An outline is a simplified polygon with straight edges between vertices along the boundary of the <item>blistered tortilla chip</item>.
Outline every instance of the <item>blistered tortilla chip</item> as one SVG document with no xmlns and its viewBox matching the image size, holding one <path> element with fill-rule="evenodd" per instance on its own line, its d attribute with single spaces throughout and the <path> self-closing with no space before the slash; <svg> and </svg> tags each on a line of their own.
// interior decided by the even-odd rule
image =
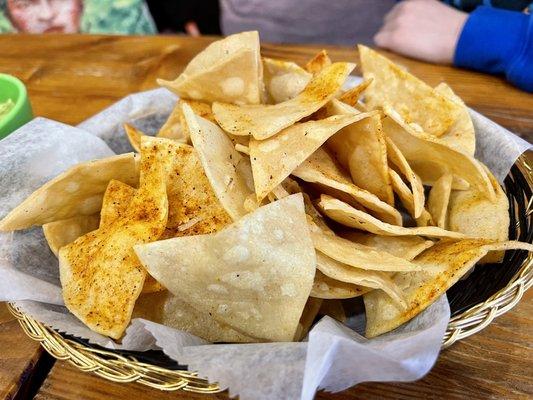
<svg viewBox="0 0 533 400">
<path fill-rule="evenodd" d="M 311 236 L 315 247 L 319 252 L 335 260 L 353 267 L 365 270 L 382 271 L 413 271 L 416 267 L 410 262 L 402 258 L 394 256 L 386 252 L 342 238 L 328 231 L 321 229 L 313 223 L 310 223 Z M 320 256 L 317 261 L 320 263 Z"/>
<path fill-rule="evenodd" d="M 317 268 L 325 275 L 337 281 L 343 282 L 369 288 L 382 290 L 389 295 L 394 302 L 402 307 L 406 307 L 401 290 L 393 282 L 387 273 L 379 271 L 371 271 L 353 267 L 338 261 L 318 251 L 317 254 Z"/>
<path fill-rule="evenodd" d="M 353 284 L 338 281 L 327 276 L 317 269 L 311 293 L 312 298 L 325 299 L 344 299 L 358 297 L 374 289 Z"/>
<path fill-rule="evenodd" d="M 429 194 L 427 205 L 428 206 L 428 210 L 432 217 L 432 219 L 438 227 L 445 229 L 447 228 L 446 220 L 449 201 L 450 197 L 453 178 L 452 174 L 445 174 L 435 182 Z M 473 231 L 468 236 L 473 236 Z M 452 229 L 452 230 L 461 232 L 460 230 Z M 475 235 L 481 237 L 483 236 Z"/>
<path fill-rule="evenodd" d="M 394 236 L 410 236 L 415 235 L 429 237 L 458 239 L 465 238 L 465 235 L 457 232 L 448 231 L 440 228 L 431 226 L 410 228 L 391 225 L 383 222 L 373 217 L 366 213 L 362 212 L 339 200 L 323 194 L 320 199 L 319 206 L 324 213 L 330 218 L 339 223 L 349 227 L 358 229 L 379 235 Z"/>
<path fill-rule="evenodd" d="M 316 317 L 321 306 L 323 302 L 323 300 L 319 298 L 309 297 L 307 301 L 299 321 L 297 330 L 293 341 L 299 341 L 303 339 L 307 334 Z"/>
<path fill-rule="evenodd" d="M 244 136 L 252 136 L 258 140 L 267 139 L 305 117 L 309 116 L 328 102 L 340 88 L 349 74 L 355 66 L 350 63 L 334 63 L 315 76 L 298 96 L 284 102 L 273 105 L 248 105 L 240 106 L 215 102 L 212 107 L 215 117 L 221 128 L 230 134 Z"/>
<path fill-rule="evenodd" d="M 180 112 L 181 108 L 180 104 L 181 98 L 176 104 L 165 122 L 156 135 L 158 137 L 173 139 L 185 143 L 188 141 L 188 136 L 182 131 L 180 121 Z"/>
<path fill-rule="evenodd" d="M 99 222 L 99 217 L 96 213 L 95 215 L 85 216 L 80 216 L 72 217 L 68 219 L 51 222 L 43 225 L 43 233 L 52 252 L 57 256 L 60 248 L 71 243 L 81 236 L 98 228 Z"/>
<path fill-rule="evenodd" d="M 197 152 L 203 168 L 216 196 L 225 210 L 234 221 L 248 213 L 244 205 L 246 199 L 253 193 L 253 179 L 249 160 L 236 151 L 231 141 L 218 126 L 203 118 L 196 116 L 187 104 L 183 104 L 183 111 L 188 128 L 191 135 L 191 139 Z"/>
<path fill-rule="evenodd" d="M 395 256 L 403 258 L 407 260 L 412 260 L 421 253 L 430 247 L 433 246 L 434 242 L 417 236 L 385 236 L 353 231 L 340 232 L 340 236 L 357 243 L 361 244 L 384 251 Z"/>
<path fill-rule="evenodd" d="M 394 205 L 394 198 L 388 172 L 387 151 L 379 113 L 373 112 L 372 116 L 350 125 L 343 129 L 328 140 L 327 146 L 333 153 L 342 166 L 349 171 L 355 185 L 374 194 L 380 199 L 392 206 Z M 344 115 L 359 114 L 357 110 L 335 99 L 328 106 L 328 113 Z"/>
<path fill-rule="evenodd" d="M 333 116 L 322 120 L 299 123 L 283 130 L 273 137 L 260 141 L 252 138 L 249 145 L 250 155 L 256 194 L 259 201 L 262 199 L 288 176 L 329 138 L 344 127 L 362 119 L 367 118 L 368 114 L 361 114 L 354 115 Z"/>
<path fill-rule="evenodd" d="M 410 185 L 412 204 L 406 206 L 413 218 L 417 218 L 421 216 L 424 208 L 425 198 L 423 185 L 420 179 L 416 175 L 402 153 L 390 138 L 386 137 L 387 155 L 389 160 L 400 173 L 406 178 Z M 393 180 L 395 177 L 390 176 Z"/>
<path fill-rule="evenodd" d="M 361 189 L 352 183 L 350 176 L 341 168 L 325 149 L 319 148 L 292 172 L 293 175 L 305 181 L 318 184 L 322 187 L 331 188 L 338 192 L 342 192 L 355 201 L 367 209 L 373 215 L 385 222 L 397 225 L 402 225 L 402 218 L 400 213 L 393 207 L 382 201 L 375 195 L 365 190 Z M 336 197 L 335 194 L 328 193 L 326 188 L 326 193 Z M 349 198 L 347 202 L 353 205 Z"/>
<path fill-rule="evenodd" d="M 111 223 L 81 237 L 59 250 L 59 267 L 64 301 L 67 308 L 93 331 L 117 339 L 121 337 L 129 322 L 135 302 L 141 291 L 146 277 L 146 271 L 141 267 L 133 250 L 133 245 L 156 240 L 164 232 L 168 214 L 168 205 L 166 193 L 166 178 L 170 159 L 167 155 L 169 140 L 144 137 L 141 143 L 141 167 L 139 188 L 131 201 L 125 214 Z"/>
<path fill-rule="evenodd" d="M 474 156 L 475 150 L 475 130 L 467 108 L 465 104 L 460 97 L 456 95 L 450 87 L 446 83 L 442 82 L 435 89 L 435 91 L 448 98 L 459 106 L 459 112 L 455 121 L 450 127 L 439 139 L 450 147 L 460 151 L 462 151 L 471 156 Z"/>
<path fill-rule="evenodd" d="M 23 229 L 80 215 L 92 215 L 99 212 L 102 202 L 102 198 L 108 183 L 112 179 L 117 179 L 130 185 L 136 186 L 139 178 L 139 172 L 134 153 L 129 153 L 78 164 L 72 167 L 47 183 L 33 193 L 18 206 L 9 213 L 0 223 L 0 231 L 6 231 Z"/>
<path fill-rule="evenodd" d="M 202 338 L 210 342 L 248 343 L 257 341 L 257 339 L 247 336 L 216 320 L 207 313 L 200 312 L 186 303 L 179 296 L 175 296 L 171 293 L 166 291 L 158 293 L 143 294 L 138 298 L 133 311 L 132 318 L 142 318 L 179 330 L 184 331 Z"/>
<path fill-rule="evenodd" d="M 459 106 L 420 80 L 376 52 L 364 46 L 358 45 L 361 62 L 361 68 L 365 79 L 374 78 L 373 82 L 365 92 L 365 103 L 372 109 L 382 107 L 386 104 L 389 104 L 400 113 L 407 123 L 414 123 L 420 126 L 427 133 L 436 136 L 440 136 L 444 134 L 456 119 L 459 112 Z"/>
<path fill-rule="evenodd" d="M 361 81 L 361 83 L 354 87 L 344 92 L 338 99 L 338 100 L 351 106 L 356 107 L 360 98 L 363 93 L 368 87 L 372 83 L 373 79 L 372 78 Z"/>
<path fill-rule="evenodd" d="M 448 210 L 449 214 L 448 221 L 449 229 L 473 236 L 500 241 L 504 241 L 508 240 L 509 227 L 510 223 L 509 214 L 509 202 L 507 196 L 494 176 L 487 170 L 488 175 L 495 190 L 496 194 L 496 201 L 492 202 L 473 188 L 465 191 L 455 191 L 451 193 Z M 503 252 L 491 252 L 479 262 L 500 262 L 503 257 Z"/>
<path fill-rule="evenodd" d="M 283 102 L 293 98 L 303 91 L 313 76 L 295 63 L 286 61 L 268 58 L 263 58 L 264 80 L 266 90 L 268 97 L 267 101 L 274 104 Z"/>
<path fill-rule="evenodd" d="M 141 138 L 141 137 L 145 135 L 144 133 L 133 126 L 127 123 L 124 124 L 124 129 L 125 131 L 129 141 L 132 147 L 136 152 L 140 152 Z"/>
<path fill-rule="evenodd" d="M 315 271 L 316 259 L 312 241 L 309 235 L 301 193 L 269 204 L 244 217 L 229 227 L 215 234 L 176 238 L 134 247 L 141 261 L 151 274 L 174 294 L 179 296 L 199 311 L 210 314 L 217 320 L 246 335 L 273 341 L 291 341 L 295 335 L 301 314 L 311 290 Z"/>
<path fill-rule="evenodd" d="M 415 213 L 414 208 L 415 201 L 414 200 L 413 194 L 407 185 L 395 170 L 391 169 L 389 171 L 394 192 L 396 193 L 401 202 L 404 207 L 408 212 L 415 220 L 418 226 L 423 226 L 434 225 L 431 215 L 424 207 L 421 213 L 418 218 L 413 217 Z M 415 174 L 415 178 L 418 179 L 416 175 Z"/>
<path fill-rule="evenodd" d="M 347 319 L 346 313 L 344 309 L 340 300 L 336 299 L 326 299 L 328 300 L 323 300 L 319 310 L 318 314 L 325 316 L 328 316 L 342 323 L 345 323 Z"/>
<path fill-rule="evenodd" d="M 314 75 L 319 73 L 325 68 L 331 65 L 331 60 L 328 55 L 327 51 L 323 49 L 314 56 L 311 60 L 306 63 L 305 68 L 306 71 Z"/>
<path fill-rule="evenodd" d="M 421 134 L 405 123 L 396 111 L 385 105 L 384 111 L 387 116 L 384 120 L 384 130 L 389 137 L 400 150 L 415 173 L 419 175 L 423 181 L 427 171 L 434 177 L 436 173 L 440 173 L 439 177 L 449 172 L 463 179 L 484 194 L 491 200 L 495 199 L 494 189 L 483 167 L 472 157 L 449 147 L 438 140 L 426 135 Z"/>
<path fill-rule="evenodd" d="M 485 239 L 472 239 L 455 242 L 441 241 L 414 260 L 423 270 L 407 273 L 397 273 L 393 278 L 394 283 L 402 289 L 408 306 L 407 310 L 401 310 L 383 293 L 377 290 L 364 295 L 366 314 L 366 336 L 370 338 L 391 331 L 414 317 L 425 309 L 436 300 L 452 286 L 484 256 L 490 251 L 498 250 L 519 249 L 533 250 L 533 245 L 519 242 L 497 242 Z"/>
<path fill-rule="evenodd" d="M 259 37 L 257 31 L 236 34 L 217 41 L 208 46 L 204 50 L 191 60 L 181 75 L 175 81 L 167 81 L 158 79 L 158 83 L 177 94 L 183 98 L 208 102 L 218 101 L 239 104 L 259 104 L 261 99 L 262 85 L 262 65 L 260 57 Z"/>
</svg>

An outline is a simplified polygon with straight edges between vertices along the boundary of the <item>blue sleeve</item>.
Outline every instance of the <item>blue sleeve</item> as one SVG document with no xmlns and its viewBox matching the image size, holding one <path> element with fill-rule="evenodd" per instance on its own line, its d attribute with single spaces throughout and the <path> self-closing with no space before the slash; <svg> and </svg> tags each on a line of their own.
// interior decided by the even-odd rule
<svg viewBox="0 0 533 400">
<path fill-rule="evenodd" d="M 533 92 L 533 15 L 481 6 L 471 13 L 464 26 L 457 45 L 454 58 L 454 64 L 459 67 L 473 69 L 493 74 L 504 74 L 511 83 L 528 92 Z"/>
</svg>

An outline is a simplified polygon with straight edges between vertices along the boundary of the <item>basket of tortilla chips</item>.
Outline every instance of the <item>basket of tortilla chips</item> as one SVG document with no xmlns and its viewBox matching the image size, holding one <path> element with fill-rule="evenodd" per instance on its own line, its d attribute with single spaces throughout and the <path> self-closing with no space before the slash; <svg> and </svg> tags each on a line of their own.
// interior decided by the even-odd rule
<svg viewBox="0 0 533 400">
<path fill-rule="evenodd" d="M 300 342 L 319 315 L 329 315 L 341 322 L 356 312 L 355 301 L 364 304 L 367 338 L 374 338 L 400 327 L 447 293 L 453 315 L 443 340 L 444 347 L 480 330 L 519 301 L 523 293 L 533 282 L 531 243 L 532 169 L 523 155 L 510 170 L 503 188 L 490 170 L 475 157 L 476 135 L 468 109 L 459 97 L 444 83 L 432 88 L 371 49 L 359 45 L 362 82 L 346 91 L 343 86 L 356 64 L 331 61 L 324 50 L 303 67 L 295 63 L 261 57 L 257 32 L 247 32 L 216 41 L 195 57 L 176 80 L 158 82 L 179 96 L 176 106 L 154 138 L 129 123 L 124 127 L 132 152 L 74 165 L 34 192 L 0 221 L 0 231 L 15 231 L 41 225 L 51 251 L 57 256 L 64 304 L 77 319 L 96 333 L 120 341 L 132 318 L 143 318 L 189 333 L 213 343 Z M 220 388 L 183 369 L 160 352 L 110 351 L 57 331 L 12 307 L 26 333 L 40 342 L 54 356 L 116 382 L 139 382 L 158 389 L 215 392 Z"/>
</svg>

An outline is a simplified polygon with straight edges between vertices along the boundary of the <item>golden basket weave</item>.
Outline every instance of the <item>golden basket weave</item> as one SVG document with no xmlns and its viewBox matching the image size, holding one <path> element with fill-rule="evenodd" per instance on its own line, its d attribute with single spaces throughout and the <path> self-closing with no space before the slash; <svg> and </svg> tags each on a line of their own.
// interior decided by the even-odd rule
<svg viewBox="0 0 533 400">
<path fill-rule="evenodd" d="M 218 385 L 201 378 L 194 372 L 170 369 L 143 362 L 130 355 L 125 356 L 116 352 L 94 348 L 64 337 L 55 331 L 16 309 L 14 305 L 8 304 L 9 310 L 18 320 L 25 333 L 34 340 L 39 341 L 44 349 L 55 358 L 68 361 L 85 372 L 91 372 L 106 379 L 116 382 L 136 382 L 154 388 L 167 391 L 180 390 L 199 393 L 216 393 L 221 391 Z M 507 312 L 518 303 L 527 289 L 533 285 L 533 254 L 529 253 L 507 285 L 484 301 L 451 318 L 443 338 L 442 347 L 445 348 L 456 342 L 480 331 L 490 324 L 493 319 Z M 533 172 L 530 159 L 523 155 L 517 161 L 516 166 L 529 186 L 533 189 Z M 533 199 L 530 189 L 523 210 L 527 219 L 533 214 Z M 515 229 L 521 229 L 519 220 Z"/>
</svg>

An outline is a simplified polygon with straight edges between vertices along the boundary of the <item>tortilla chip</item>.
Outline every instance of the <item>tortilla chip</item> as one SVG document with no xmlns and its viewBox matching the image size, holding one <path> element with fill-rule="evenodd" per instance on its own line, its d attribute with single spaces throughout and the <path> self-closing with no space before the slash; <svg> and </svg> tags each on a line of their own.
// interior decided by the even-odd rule
<svg viewBox="0 0 533 400">
<path fill-rule="evenodd" d="M 316 317 L 321 306 L 323 302 L 322 299 L 311 297 L 309 297 L 307 301 L 299 321 L 297 330 L 293 341 L 299 341 L 303 339 L 307 334 Z"/>
<path fill-rule="evenodd" d="M 181 75 L 175 81 L 156 80 L 160 85 L 167 88 L 183 98 L 204 101 L 210 103 L 216 101 L 239 104 L 259 104 L 261 100 L 262 84 L 262 65 L 260 57 L 259 37 L 257 31 L 251 31 L 228 36 L 211 44 L 191 60 Z"/>
<path fill-rule="evenodd" d="M 168 214 L 168 205 L 166 193 L 166 179 L 169 159 L 167 155 L 168 145 L 174 143 L 166 139 L 158 139 L 144 136 L 141 145 L 141 161 L 140 186 L 122 218 L 114 220 L 111 224 L 100 228 L 79 238 L 59 251 L 59 267 L 64 301 L 67 308 L 93 331 L 117 339 L 121 337 L 129 322 L 135 302 L 141 291 L 146 277 L 146 272 L 139 264 L 133 249 L 133 245 L 156 240 L 164 232 Z"/>
<path fill-rule="evenodd" d="M 423 185 L 420 179 L 416 175 L 402 153 L 390 138 L 386 137 L 387 156 L 391 164 L 406 178 L 410 185 L 411 198 L 412 204 L 404 205 L 409 211 L 413 218 L 417 218 L 421 216 L 424 208 L 425 198 Z M 391 176 L 392 180 L 396 178 L 396 176 Z M 397 181 L 396 186 L 397 188 L 399 186 Z M 389 170 L 389 175 L 391 174 Z"/>
<path fill-rule="evenodd" d="M 49 246 L 54 255 L 58 256 L 59 249 L 66 245 L 71 243 L 81 236 L 89 232 L 98 228 L 99 217 L 96 213 L 95 215 L 85 216 L 80 216 L 72 217 L 68 219 L 51 222 L 43 225 L 43 232 Z"/>
<path fill-rule="evenodd" d="M 374 290 L 370 288 L 338 281 L 325 275 L 318 269 L 316 272 L 311 294 L 312 298 L 325 299 L 344 299 L 357 297 Z"/>
<path fill-rule="evenodd" d="M 371 117 L 350 125 L 343 129 L 327 141 L 327 147 L 332 150 L 339 163 L 350 172 L 354 184 L 374 194 L 380 199 L 392 206 L 394 205 L 394 198 L 388 172 L 387 151 L 379 113 L 373 112 Z M 328 106 L 328 113 L 345 115 L 360 114 L 357 110 L 335 99 Z"/>
<path fill-rule="evenodd" d="M 305 70 L 309 73 L 315 75 L 321 72 L 325 68 L 332 64 L 331 60 L 328 55 L 327 51 L 323 49 L 318 53 L 309 61 L 305 64 Z"/>
<path fill-rule="evenodd" d="M 324 213 L 330 218 L 339 223 L 349 227 L 358 229 L 379 235 L 392 236 L 422 236 L 429 237 L 458 239 L 465 238 L 465 235 L 457 232 L 448 231 L 440 228 L 431 226 L 411 228 L 392 225 L 383 222 L 373 217 L 366 213 L 362 212 L 339 200 L 323 194 L 320 199 L 319 206 Z"/>
<path fill-rule="evenodd" d="M 434 242 L 430 240 L 426 240 L 417 236 L 384 236 L 352 231 L 340 232 L 340 236 L 353 242 L 359 243 L 370 247 L 384 251 L 397 257 L 403 258 L 407 260 L 412 260 L 425 250 L 433 246 Z"/>
<path fill-rule="evenodd" d="M 344 308 L 341 301 L 337 299 L 326 299 L 328 300 L 323 300 L 319 309 L 319 314 L 324 316 L 328 316 L 342 323 L 346 323 L 347 317 Z"/>
<path fill-rule="evenodd" d="M 176 104 L 165 122 L 156 135 L 158 137 L 173 139 L 187 144 L 188 139 L 188 135 L 183 132 L 181 128 L 180 119 L 180 113 L 181 105 L 180 107 L 181 98 Z"/>
<path fill-rule="evenodd" d="M 449 215 L 448 220 L 449 229 L 463 233 L 467 235 L 474 235 L 481 238 L 492 239 L 499 241 L 508 241 L 508 237 L 510 221 L 509 214 L 509 202 L 507 196 L 494 176 L 487 170 L 486 170 L 496 193 L 496 201 L 492 202 L 480 193 L 474 189 L 463 191 L 455 191 L 451 193 L 448 210 Z M 492 263 L 501 262 L 503 256 L 503 252 L 492 252 L 482 259 L 479 263 Z"/>
<path fill-rule="evenodd" d="M 435 91 L 448 98 L 459 106 L 459 112 L 455 121 L 450 127 L 439 139 L 450 147 L 456 150 L 461 151 L 474 157 L 476 143 L 474 126 L 469 114 L 468 109 L 460 97 L 456 95 L 450 87 L 446 83 L 442 82 L 435 89 Z"/>
<path fill-rule="evenodd" d="M 415 213 L 414 208 L 415 201 L 414 200 L 413 194 L 409 188 L 395 170 L 391 169 L 389 171 L 394 192 L 398 195 L 400 201 L 404 207 L 408 212 L 415 220 L 418 226 L 423 226 L 434 225 L 431 215 L 424 207 L 421 213 L 418 218 L 413 217 Z M 418 179 L 418 178 L 415 173 L 415 178 Z"/>
<path fill-rule="evenodd" d="M 184 331 L 214 343 L 218 342 L 241 343 L 257 342 L 258 340 L 239 332 L 224 324 L 220 323 L 207 313 L 203 313 L 196 310 L 181 299 L 180 296 L 175 296 L 166 290 L 165 292 L 143 294 L 138 298 L 133 311 L 132 318 L 142 318 L 179 330 Z"/>
<path fill-rule="evenodd" d="M 298 96 L 284 102 L 273 105 L 251 105 L 239 106 L 215 102 L 212 107 L 216 119 L 222 129 L 231 134 L 239 136 L 252 136 L 258 140 L 267 139 L 305 117 L 309 116 L 328 102 L 340 88 L 355 65 L 348 63 L 334 63 L 315 76 Z"/>
<path fill-rule="evenodd" d="M 422 267 L 421 271 L 406 273 L 397 273 L 393 278 L 394 283 L 402 289 L 408 305 L 407 310 L 399 310 L 389 297 L 378 291 L 374 291 L 365 295 L 364 299 L 366 312 L 366 336 L 371 338 L 393 330 L 417 315 L 429 306 L 450 288 L 484 256 L 490 251 L 498 250 L 519 249 L 533 251 L 533 245 L 519 242 L 497 242 L 485 239 L 472 239 L 455 242 L 442 241 L 426 251 L 416 259 L 415 263 Z"/>
<path fill-rule="evenodd" d="M 328 230 L 321 229 L 313 223 L 310 223 L 311 236 L 315 247 L 319 252 L 335 260 L 353 267 L 364 270 L 383 271 L 411 271 L 416 268 L 412 263 L 402 258 L 394 256 L 386 252 L 342 238 L 332 233 Z M 319 264 L 322 260 L 317 255 Z M 353 283 L 361 284 L 357 282 L 350 282 Z"/>
<path fill-rule="evenodd" d="M 373 77 L 369 79 L 366 79 L 356 86 L 344 92 L 338 99 L 338 100 L 351 106 L 356 107 L 360 98 L 363 93 L 373 81 Z"/>
<path fill-rule="evenodd" d="M 427 205 L 433 220 L 438 227 L 445 229 L 447 228 L 446 220 L 448 205 L 450 197 L 453 178 L 452 174 L 446 174 L 436 181 L 429 194 Z M 473 237 L 473 232 L 468 234 Z M 461 232 L 462 231 L 454 229 L 452 230 Z M 483 236 L 475 235 L 481 237 Z"/>
<path fill-rule="evenodd" d="M 434 136 L 441 136 L 447 131 L 456 119 L 460 111 L 459 106 L 423 82 L 378 53 L 364 46 L 358 45 L 361 62 L 361 67 L 365 80 L 373 77 L 374 81 L 365 92 L 365 103 L 373 109 L 389 104 L 398 112 L 407 123 L 414 123 L 422 127 L 423 131 Z"/>
<path fill-rule="evenodd" d="M 258 209 L 222 231 L 214 234 L 176 238 L 134 247 L 144 267 L 175 295 L 179 295 L 199 311 L 210 314 L 217 320 L 247 335 L 273 341 L 290 341 L 294 338 L 300 317 L 312 287 L 316 260 L 307 225 L 301 193 L 269 204 Z"/>
<path fill-rule="evenodd" d="M 401 307 L 405 307 L 406 305 L 403 299 L 402 291 L 395 285 L 387 273 L 379 271 L 373 271 L 365 270 L 348 265 L 338 261 L 318 251 L 317 254 L 317 268 L 325 275 L 337 281 L 375 289 L 383 290 L 397 304 Z"/>
<path fill-rule="evenodd" d="M 131 185 L 137 185 L 139 173 L 134 153 L 128 153 L 98 160 L 77 164 L 50 181 L 38 189 L 7 215 L 0 223 L 0 231 L 8 231 L 24 229 L 36 225 L 40 225 L 81 215 L 92 215 L 100 211 L 102 199 L 108 183 L 112 179 L 117 179 Z"/>
<path fill-rule="evenodd" d="M 440 174 L 437 178 L 449 172 L 463 179 L 484 194 L 491 200 L 495 200 L 495 193 L 486 172 L 475 159 L 466 154 L 457 151 L 442 143 L 438 140 L 428 136 L 423 136 L 406 124 L 396 112 L 386 105 L 384 111 L 387 116 L 384 120 L 384 130 L 405 157 L 412 169 L 425 181 L 424 176 Z"/>
<path fill-rule="evenodd" d="M 191 139 L 197 152 L 205 173 L 215 194 L 228 215 L 235 221 L 247 214 L 244 204 L 249 195 L 253 193 L 253 179 L 249 160 L 236 151 L 231 141 L 218 126 L 203 118 L 196 116 L 192 110 L 187 104 L 182 104 L 183 111 L 186 123 L 191 135 Z"/>
<path fill-rule="evenodd" d="M 303 91 L 313 76 L 295 63 L 286 61 L 268 58 L 263 58 L 264 80 L 266 90 L 268 96 L 267 101 L 274 104 L 283 102 L 293 98 Z"/>
<path fill-rule="evenodd" d="M 140 152 L 141 138 L 141 137 L 146 135 L 144 133 L 133 126 L 127 123 L 126 122 L 123 126 L 129 141 L 133 149 L 138 153 Z"/>
<path fill-rule="evenodd" d="M 369 116 L 361 113 L 358 115 L 333 116 L 323 120 L 298 123 L 281 131 L 275 136 L 266 140 L 259 141 L 254 139 L 250 140 L 249 150 L 257 199 L 260 201 L 288 176 L 329 138 L 344 127 Z"/>
<path fill-rule="evenodd" d="M 353 200 L 367 209 L 368 212 L 385 222 L 397 225 L 402 225 L 402 218 L 400 213 L 393 207 L 382 201 L 375 195 L 365 190 L 361 189 L 352 183 L 351 178 L 323 148 L 319 148 L 292 172 L 293 175 L 307 182 L 315 183 L 326 188 L 326 193 L 338 198 L 338 191 L 347 195 L 347 202 L 353 206 Z M 333 189 L 336 193 L 328 193 L 327 188 Z"/>
<path fill-rule="evenodd" d="M 99 226 L 102 227 L 110 224 L 117 219 L 121 218 L 125 215 L 129 205 L 136 193 L 136 189 L 122 182 L 115 180 L 111 180 L 108 185 L 103 198 L 102 207 L 100 213 L 100 222 Z"/>
</svg>

